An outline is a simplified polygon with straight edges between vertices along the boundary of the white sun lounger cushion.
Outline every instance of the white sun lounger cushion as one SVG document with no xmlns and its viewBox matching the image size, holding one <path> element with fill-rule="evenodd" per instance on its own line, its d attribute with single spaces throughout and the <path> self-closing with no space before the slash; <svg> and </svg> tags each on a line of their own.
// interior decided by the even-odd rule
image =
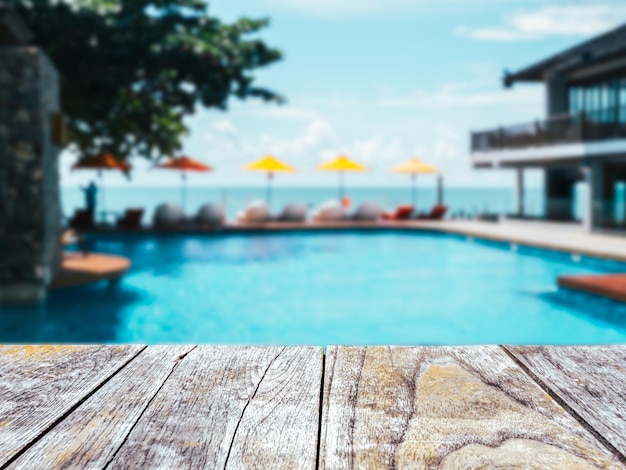
<svg viewBox="0 0 626 470">
<path fill-rule="evenodd" d="M 278 220 L 284 221 L 297 222 L 304 222 L 307 217 L 308 208 L 306 204 L 300 203 L 290 203 L 285 206 L 282 211 L 278 217 Z"/>
<path fill-rule="evenodd" d="M 382 215 L 382 211 L 379 205 L 375 203 L 369 202 L 362 204 L 357 208 L 352 217 L 355 220 L 370 221 L 374 221 L 379 219 Z"/>
<path fill-rule="evenodd" d="M 184 213 L 181 207 L 174 203 L 163 203 L 158 206 L 155 211 L 153 217 L 153 224 L 158 225 L 171 226 L 181 224 L 184 220 Z"/>
<path fill-rule="evenodd" d="M 345 215 L 345 210 L 339 201 L 330 200 L 332 201 L 327 201 L 320 205 L 314 215 L 314 219 L 321 221 L 338 221 L 344 219 Z"/>
<path fill-rule="evenodd" d="M 225 218 L 224 209 L 220 204 L 214 203 L 207 203 L 201 206 L 196 216 L 196 222 L 204 224 L 217 225 L 221 225 Z"/>
<path fill-rule="evenodd" d="M 269 210 L 266 203 L 263 201 L 252 201 L 246 209 L 238 214 L 238 219 L 243 222 L 267 222 L 270 218 Z"/>
</svg>

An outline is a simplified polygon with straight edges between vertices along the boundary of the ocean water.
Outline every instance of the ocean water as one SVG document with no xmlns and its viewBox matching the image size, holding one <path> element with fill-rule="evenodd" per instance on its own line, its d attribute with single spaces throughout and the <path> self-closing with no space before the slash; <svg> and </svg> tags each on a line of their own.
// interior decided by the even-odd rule
<svg viewBox="0 0 626 470">
<path fill-rule="evenodd" d="M 114 213 L 122 213 L 126 207 L 142 207 L 146 209 L 144 222 L 150 221 L 155 207 L 162 202 L 174 202 L 180 204 L 182 200 L 181 187 L 144 187 L 118 186 L 101 188 L 98 199 L 98 211 L 110 211 Z M 497 188 L 486 189 L 464 188 L 450 188 L 444 190 L 444 203 L 449 206 L 450 214 L 460 216 L 466 216 L 480 212 L 497 213 L 513 212 L 515 202 L 513 190 Z M 185 211 L 192 216 L 205 202 L 218 202 L 224 205 L 228 218 L 233 218 L 252 201 L 266 198 L 266 187 L 231 187 L 227 188 L 209 187 L 189 187 L 186 191 Z M 288 202 L 302 202 L 314 207 L 329 199 L 338 199 L 338 189 L 331 187 L 309 188 L 276 187 L 272 189 L 271 208 L 276 213 Z M 351 198 L 353 206 L 366 202 L 376 202 L 386 209 L 393 209 L 399 204 L 411 203 L 411 193 L 409 188 L 396 187 L 390 188 L 352 188 L 348 187 L 345 194 Z M 78 208 L 84 207 L 84 195 L 79 187 L 63 187 L 62 192 L 62 203 L 64 215 L 69 216 Z M 543 197 L 540 189 L 528 189 L 525 194 L 525 207 L 529 214 L 540 215 L 543 211 Z M 436 188 L 419 188 L 417 206 L 420 211 L 428 211 L 436 202 Z"/>
<path fill-rule="evenodd" d="M 133 261 L 132 269 L 118 285 L 104 283 L 52 292 L 44 305 L 32 308 L 0 307 L 0 341 L 35 343 L 41 342 L 265 344 L 492 344 L 600 344 L 626 342 L 626 304 L 559 289 L 556 284 L 557 275 L 624 272 L 626 265 L 502 243 L 473 241 L 464 237 L 430 233 L 406 233 L 398 231 L 373 233 L 355 231 L 336 233 L 295 234 L 162 236 L 106 234 L 91 240 L 93 250 L 127 256 Z"/>
</svg>

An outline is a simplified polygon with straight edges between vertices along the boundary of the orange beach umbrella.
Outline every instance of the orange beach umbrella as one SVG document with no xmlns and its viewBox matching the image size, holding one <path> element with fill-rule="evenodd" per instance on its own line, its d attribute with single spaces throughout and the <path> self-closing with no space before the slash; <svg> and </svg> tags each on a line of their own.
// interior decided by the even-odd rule
<svg viewBox="0 0 626 470">
<path fill-rule="evenodd" d="M 73 170 L 80 169 L 96 169 L 100 175 L 102 170 L 117 170 L 125 172 L 129 171 L 132 166 L 128 163 L 118 159 L 109 153 L 104 153 L 97 156 L 83 158 L 77 161 L 72 167 Z"/>
<path fill-rule="evenodd" d="M 343 175 L 345 171 L 358 172 L 367 171 L 367 167 L 356 162 L 343 155 L 341 155 L 328 162 L 322 164 L 317 167 L 317 170 L 322 171 L 328 171 L 339 172 L 340 179 L 339 190 L 339 194 L 340 200 L 343 200 L 344 188 L 343 179 Z"/>
<path fill-rule="evenodd" d="M 117 171 L 128 172 L 131 168 L 130 164 L 117 158 L 110 153 L 106 152 L 99 155 L 79 159 L 72 167 L 72 170 L 96 170 L 101 182 L 101 197 L 103 212 L 105 208 L 104 177 L 103 171 L 107 170 L 108 171 L 113 170 Z"/>
<path fill-rule="evenodd" d="M 268 177 L 267 190 L 267 203 L 270 204 L 271 200 L 271 181 L 273 178 L 275 172 L 287 172 L 291 173 L 296 172 L 295 168 L 271 155 L 268 155 L 260 159 L 244 165 L 243 169 L 246 171 L 259 171 L 266 172 Z"/>
<path fill-rule="evenodd" d="M 410 174 L 412 182 L 412 193 L 413 205 L 415 206 L 417 202 L 416 179 L 417 174 L 436 174 L 440 171 L 435 167 L 424 162 L 416 158 L 412 158 L 407 161 L 393 167 L 392 171 L 397 173 Z"/>
<path fill-rule="evenodd" d="M 187 156 L 179 156 L 181 157 L 171 158 L 164 163 L 157 165 L 156 168 L 165 169 L 177 170 L 181 172 L 181 197 L 183 209 L 185 209 L 186 201 L 186 175 L 188 171 L 202 173 L 212 171 L 213 168 L 199 161 L 193 159 Z"/>
</svg>

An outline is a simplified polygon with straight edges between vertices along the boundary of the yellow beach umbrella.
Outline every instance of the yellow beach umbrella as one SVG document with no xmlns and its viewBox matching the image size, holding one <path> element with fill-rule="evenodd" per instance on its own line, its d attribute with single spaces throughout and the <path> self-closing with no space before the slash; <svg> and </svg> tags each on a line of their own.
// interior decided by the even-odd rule
<svg viewBox="0 0 626 470">
<path fill-rule="evenodd" d="M 412 158 L 407 161 L 393 167 L 392 171 L 397 173 L 410 174 L 412 182 L 412 193 L 413 205 L 415 206 L 417 201 L 416 182 L 416 178 L 417 174 L 435 174 L 439 173 L 439 169 L 416 158 Z"/>
<path fill-rule="evenodd" d="M 269 206 L 271 199 L 271 181 L 275 172 L 296 172 L 295 168 L 279 160 L 275 157 L 271 155 L 268 155 L 260 159 L 250 163 L 244 166 L 243 169 L 247 171 L 261 171 L 266 172 L 268 177 L 267 194 L 267 201 Z"/>
<path fill-rule="evenodd" d="M 346 155 L 341 155 L 333 160 L 322 164 L 317 167 L 317 170 L 322 171 L 330 171 L 339 172 L 340 176 L 339 196 L 341 201 L 343 198 L 343 174 L 347 171 L 354 171 L 358 172 L 367 171 L 367 167 L 349 159 Z"/>
</svg>

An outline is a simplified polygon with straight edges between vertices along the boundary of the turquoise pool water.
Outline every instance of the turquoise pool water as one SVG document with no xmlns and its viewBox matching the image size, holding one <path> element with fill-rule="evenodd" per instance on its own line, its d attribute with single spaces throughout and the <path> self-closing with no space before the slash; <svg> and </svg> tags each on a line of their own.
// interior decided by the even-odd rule
<svg viewBox="0 0 626 470">
<path fill-rule="evenodd" d="M 6 342 L 106 342 L 261 344 L 413 344 L 550 343 L 569 344 L 626 342 L 626 305 L 556 288 L 555 278 L 558 274 L 595 273 L 626 271 L 626 265 L 510 245 L 477 241 L 461 237 L 424 233 L 347 233 L 193 236 L 107 236 L 91 242 L 93 250 L 129 256 L 133 261 L 132 271 L 117 285 L 104 284 L 53 292 L 45 304 L 36 308 L 0 308 L 0 340 Z"/>
</svg>

